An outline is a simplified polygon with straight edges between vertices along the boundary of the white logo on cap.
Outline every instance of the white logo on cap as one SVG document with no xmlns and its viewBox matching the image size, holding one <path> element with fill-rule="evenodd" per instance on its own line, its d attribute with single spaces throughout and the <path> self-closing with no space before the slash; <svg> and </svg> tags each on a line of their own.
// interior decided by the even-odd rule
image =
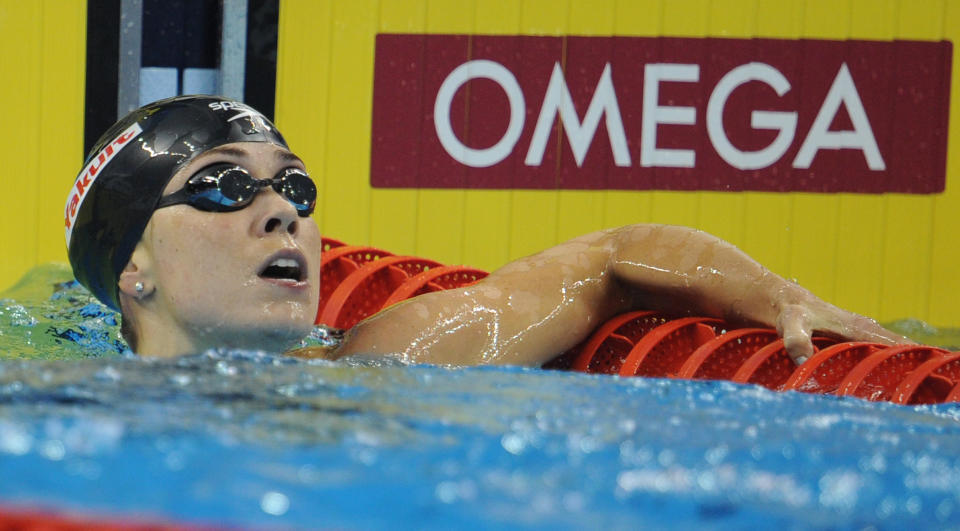
<svg viewBox="0 0 960 531">
<path fill-rule="evenodd" d="M 231 122 L 241 118 L 248 117 L 256 120 L 260 125 L 265 125 L 265 119 L 261 113 L 243 103 L 230 101 L 211 102 L 207 105 L 211 110 L 218 111 L 239 111 L 235 114 L 226 120 Z"/>
</svg>

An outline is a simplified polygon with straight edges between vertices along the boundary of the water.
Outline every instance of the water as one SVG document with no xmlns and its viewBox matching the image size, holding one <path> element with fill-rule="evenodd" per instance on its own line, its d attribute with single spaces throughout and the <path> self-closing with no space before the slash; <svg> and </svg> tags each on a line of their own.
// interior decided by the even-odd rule
<svg viewBox="0 0 960 531">
<path fill-rule="evenodd" d="M 294 360 L 257 352 L 209 352 L 174 360 L 142 360 L 122 352 L 110 312 L 96 305 L 56 267 L 39 269 L 0 300 L 0 347 L 6 360 L 0 363 L 0 507 L 36 507 L 91 515 L 258 528 L 505 528 L 509 527 L 629 529 L 675 527 L 894 528 L 933 527 L 960 528 L 960 406 L 906 407 L 848 399 L 771 391 L 728 383 L 619 378 L 512 368 L 443 369 L 438 367 Z"/>
</svg>

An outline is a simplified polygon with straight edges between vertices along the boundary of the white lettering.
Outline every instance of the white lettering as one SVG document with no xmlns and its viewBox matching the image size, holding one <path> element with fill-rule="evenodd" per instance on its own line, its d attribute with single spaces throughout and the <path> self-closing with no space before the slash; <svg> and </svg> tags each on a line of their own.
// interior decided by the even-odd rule
<svg viewBox="0 0 960 531">
<path fill-rule="evenodd" d="M 631 164 L 625 133 L 612 79 L 610 62 L 606 64 L 596 87 L 586 114 L 581 124 L 559 63 L 555 63 L 554 67 L 537 123 L 525 161 L 527 166 L 537 166 L 541 164 L 555 118 L 559 114 L 578 167 L 582 166 L 585 157 L 594 137 L 602 114 L 605 114 L 607 131 L 616 166 L 628 168 Z"/>
<path fill-rule="evenodd" d="M 862 102 L 846 63 L 843 63 L 793 163 L 794 168 L 809 169 L 817 152 L 821 149 L 859 149 L 863 152 L 869 168 L 875 171 L 881 171 L 886 169 Z M 845 105 L 853 126 L 853 131 L 828 131 L 839 109 L 841 104 Z"/>
<path fill-rule="evenodd" d="M 449 155 L 461 164 L 479 168 L 497 165 L 513 153 L 525 125 L 526 105 L 522 89 L 513 73 L 501 64 L 490 60 L 472 60 L 455 68 L 441 84 L 434 105 L 433 119 L 439 141 Z M 615 165 L 619 167 L 631 167 L 632 159 L 617 95 L 612 78 L 612 64 L 606 62 L 582 121 L 578 114 L 560 62 L 555 62 L 524 161 L 527 166 L 541 166 L 558 116 L 578 167 L 583 166 L 603 116 Z M 736 67 L 725 74 L 713 88 L 707 103 L 705 120 L 708 137 L 718 155 L 733 168 L 746 171 L 767 168 L 779 162 L 796 140 L 798 111 L 752 110 L 749 123 L 753 129 L 776 131 L 776 136 L 767 146 L 757 150 L 741 150 L 732 143 L 723 123 L 724 111 L 731 95 L 742 86 L 755 81 L 765 84 L 783 98 L 792 88 L 790 81 L 776 67 L 760 62 L 750 62 Z M 882 171 L 886 168 L 864 107 L 847 65 L 843 63 L 840 68 L 792 164 L 795 168 L 808 169 L 819 150 L 860 149 L 870 170 Z M 653 63 L 644 65 L 640 150 L 640 166 L 694 168 L 696 163 L 695 149 L 657 148 L 658 125 L 697 125 L 696 107 L 660 104 L 660 84 L 666 82 L 698 83 L 700 66 L 696 64 Z M 491 79 L 502 89 L 508 98 L 510 115 L 506 130 L 495 144 L 486 148 L 470 148 L 453 131 L 450 115 L 453 97 L 466 82 L 477 78 Z M 829 131 L 830 126 L 842 105 L 846 106 L 853 125 L 849 131 Z M 209 104 L 216 110 L 245 110 L 241 103 Z M 483 113 L 473 113 L 475 119 L 483 119 Z"/>
<path fill-rule="evenodd" d="M 695 152 L 691 150 L 656 148 L 657 124 L 695 125 L 696 111 L 694 107 L 666 106 L 659 105 L 659 85 L 661 81 L 684 82 L 699 82 L 699 65 L 687 64 L 654 63 L 646 65 L 644 73 L 643 106 L 641 137 L 641 166 L 646 167 L 658 166 L 663 167 L 683 167 L 692 168 L 695 164 Z"/>
<path fill-rule="evenodd" d="M 773 88 L 781 98 L 792 86 L 779 70 L 765 63 L 752 62 L 733 69 L 718 82 L 708 102 L 706 118 L 708 134 L 717 153 L 730 165 L 741 170 L 750 170 L 764 168 L 773 164 L 783 156 L 794 139 L 797 121 L 797 112 L 752 111 L 751 115 L 751 126 L 756 129 L 767 129 L 780 131 L 773 142 L 765 148 L 757 151 L 743 151 L 736 148 L 730 141 L 723 126 L 723 112 L 728 98 L 736 88 L 751 81 L 760 81 Z"/>
<path fill-rule="evenodd" d="M 512 151 L 521 134 L 525 118 L 526 107 L 522 91 L 514 75 L 506 68 L 497 62 L 486 60 L 473 60 L 459 66 L 450 73 L 442 84 L 438 92 L 434 107 L 434 124 L 440 142 L 449 155 L 462 164 L 473 167 L 486 167 L 494 165 L 505 159 Z M 468 81 L 476 78 L 485 78 L 496 82 L 504 91 L 508 98 L 510 109 L 510 118 L 506 132 L 492 147 L 481 149 L 474 149 L 462 144 L 453 131 L 450 119 L 450 109 L 454 95 L 461 86 Z"/>
<path fill-rule="evenodd" d="M 65 236 L 67 247 L 69 248 L 75 221 L 77 214 L 93 183 L 102 173 L 107 164 L 117 155 L 128 142 L 140 134 L 142 130 L 139 123 L 134 122 L 108 144 L 95 156 L 91 158 L 89 163 L 85 166 L 76 179 L 68 197 L 65 210 Z"/>
</svg>

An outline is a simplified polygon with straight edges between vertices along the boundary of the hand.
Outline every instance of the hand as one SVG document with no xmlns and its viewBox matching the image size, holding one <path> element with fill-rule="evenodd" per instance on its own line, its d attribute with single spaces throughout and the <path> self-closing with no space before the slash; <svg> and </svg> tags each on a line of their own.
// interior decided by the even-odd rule
<svg viewBox="0 0 960 531">
<path fill-rule="evenodd" d="M 816 332 L 850 341 L 867 341 L 889 345 L 902 344 L 916 344 L 911 340 L 884 328 L 872 319 L 842 310 L 816 298 L 803 302 L 783 305 L 777 318 L 776 327 L 783 340 L 787 352 L 797 364 L 801 364 L 814 354 L 814 347 L 811 341 L 812 334 Z"/>
</svg>

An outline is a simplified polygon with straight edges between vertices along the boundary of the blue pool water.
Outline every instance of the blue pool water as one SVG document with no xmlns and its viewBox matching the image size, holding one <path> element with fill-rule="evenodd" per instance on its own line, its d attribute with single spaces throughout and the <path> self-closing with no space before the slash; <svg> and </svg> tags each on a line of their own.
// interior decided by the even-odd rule
<svg viewBox="0 0 960 531">
<path fill-rule="evenodd" d="M 174 360 L 143 360 L 121 352 L 109 314 L 74 284 L 64 281 L 62 269 L 39 269 L 0 302 L 0 508 L 41 508 L 67 513 L 256 528 L 572 528 L 707 527 L 862 528 L 960 527 L 960 406 L 912 407 L 767 390 L 728 383 L 610 377 L 514 368 L 443 369 L 438 367 L 294 360 L 259 352 L 209 352 Z"/>
</svg>

